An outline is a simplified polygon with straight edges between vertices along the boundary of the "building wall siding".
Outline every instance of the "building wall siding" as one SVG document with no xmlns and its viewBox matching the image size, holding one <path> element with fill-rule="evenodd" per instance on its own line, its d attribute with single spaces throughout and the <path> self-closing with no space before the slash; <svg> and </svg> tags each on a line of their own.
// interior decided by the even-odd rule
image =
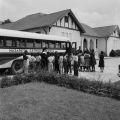
<svg viewBox="0 0 120 120">
<path fill-rule="evenodd" d="M 49 28 L 35 28 L 27 30 L 24 31 L 37 33 L 43 34 L 46 34 L 46 32 L 49 33 Z"/>
<path fill-rule="evenodd" d="M 108 43 L 107 46 L 108 44 L 107 51 L 107 55 L 109 55 L 109 54 L 113 48 L 114 51 L 115 50 L 116 50 L 120 49 L 120 38 L 113 37 L 109 37 L 108 39 Z"/>
<path fill-rule="evenodd" d="M 107 47 L 106 49 L 107 45 L 105 38 L 99 38 L 98 41 L 98 49 L 97 47 L 98 54 L 102 51 L 106 53 L 107 55 Z"/>
<path fill-rule="evenodd" d="M 80 31 L 73 30 L 65 28 L 61 28 L 56 26 L 53 26 L 50 31 L 49 34 L 51 35 L 55 35 L 67 37 L 69 38 L 71 42 L 77 42 L 77 49 L 78 49 L 80 45 L 81 47 L 81 41 L 80 37 L 81 39 L 80 32 Z"/>
<path fill-rule="evenodd" d="M 93 42 L 93 46 L 95 46 L 93 48 L 96 52 L 96 39 L 98 38 L 89 36 L 82 35 L 81 38 L 81 46 L 82 44 L 81 49 L 84 50 L 83 46 L 84 48 L 83 43 L 84 45 L 84 39 L 88 40 L 87 41 L 87 47 L 90 51 L 90 40 L 94 41 Z"/>
</svg>

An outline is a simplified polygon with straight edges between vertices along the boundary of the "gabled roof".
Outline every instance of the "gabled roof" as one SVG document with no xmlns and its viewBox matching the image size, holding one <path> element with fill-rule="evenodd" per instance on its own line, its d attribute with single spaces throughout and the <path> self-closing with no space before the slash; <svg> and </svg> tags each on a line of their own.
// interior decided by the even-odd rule
<svg viewBox="0 0 120 120">
<path fill-rule="evenodd" d="M 109 37 L 117 28 L 118 30 L 120 35 L 119 27 L 116 25 L 112 25 L 110 26 L 97 27 L 93 28 L 94 32 L 95 30 L 97 34 L 101 37 Z"/>
<path fill-rule="evenodd" d="M 17 21 L 10 24 L 8 24 L 0 26 L 2 28 L 16 30 L 25 30 L 34 28 L 43 27 L 49 26 L 50 27 L 56 22 L 64 16 L 68 14 L 73 18 L 74 18 L 75 22 L 78 26 L 80 31 L 83 32 L 84 32 L 84 29 L 83 28 L 73 13 L 70 9 L 66 9 L 68 10 L 65 10 L 49 14 L 42 14 L 40 13 L 29 15 Z"/>
<path fill-rule="evenodd" d="M 99 35 L 95 32 L 93 28 L 83 23 L 81 23 L 81 24 L 85 31 L 86 32 L 81 34 L 84 35 L 95 37 L 98 37 Z"/>
</svg>

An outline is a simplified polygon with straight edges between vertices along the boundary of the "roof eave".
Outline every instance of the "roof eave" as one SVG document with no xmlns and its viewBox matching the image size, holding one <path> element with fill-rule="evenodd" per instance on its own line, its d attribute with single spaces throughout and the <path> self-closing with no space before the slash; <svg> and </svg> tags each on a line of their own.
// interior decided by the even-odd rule
<svg viewBox="0 0 120 120">
<path fill-rule="evenodd" d="M 70 15 L 74 18 L 78 25 L 81 32 L 84 33 L 86 32 L 76 17 L 75 17 L 74 13 L 70 10 Z"/>
<path fill-rule="evenodd" d="M 85 31 L 81 24 L 80 23 L 75 16 L 71 10 L 72 9 L 68 9 L 65 13 L 66 14 L 64 14 L 54 21 L 52 21 L 54 22 L 50 24 L 49 27 L 52 27 L 55 22 L 56 24 L 56 22 L 67 14 L 70 14 L 75 20 L 79 27 L 79 30 L 83 33 L 85 33 Z"/>
</svg>

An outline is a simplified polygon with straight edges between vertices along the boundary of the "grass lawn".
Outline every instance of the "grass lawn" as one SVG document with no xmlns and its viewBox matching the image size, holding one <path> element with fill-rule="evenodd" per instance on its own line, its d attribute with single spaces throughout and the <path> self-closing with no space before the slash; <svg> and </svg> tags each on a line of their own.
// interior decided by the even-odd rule
<svg viewBox="0 0 120 120">
<path fill-rule="evenodd" d="M 86 94 L 85 93 L 65 88 L 47 84 L 43 83 L 32 83 L 28 84 L 16 86 L 13 86 L 8 88 L 0 89 L 0 120 L 120 120 L 120 101 L 115 100 L 113 99 Z"/>
</svg>

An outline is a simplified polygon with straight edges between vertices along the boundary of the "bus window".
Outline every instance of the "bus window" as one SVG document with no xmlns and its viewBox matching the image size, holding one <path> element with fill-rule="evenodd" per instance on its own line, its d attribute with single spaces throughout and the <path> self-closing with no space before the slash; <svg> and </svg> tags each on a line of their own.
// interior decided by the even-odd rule
<svg viewBox="0 0 120 120">
<path fill-rule="evenodd" d="M 66 48 L 65 45 L 66 47 L 65 43 L 61 43 L 61 48 Z"/>
<path fill-rule="evenodd" d="M 14 40 L 12 40 L 12 46 L 15 47 L 16 47 L 16 41 Z"/>
<path fill-rule="evenodd" d="M 46 46 L 45 42 L 42 42 L 42 48 L 45 48 Z"/>
<path fill-rule="evenodd" d="M 21 40 L 20 43 L 21 48 L 22 47 L 26 47 L 26 43 L 25 40 Z"/>
<path fill-rule="evenodd" d="M 37 40 L 34 42 L 35 49 L 36 48 L 41 48 L 41 42 Z"/>
<path fill-rule="evenodd" d="M 11 47 L 12 45 L 12 40 L 6 40 L 6 45 L 7 47 Z"/>
<path fill-rule="evenodd" d="M 4 46 L 3 45 L 3 41 L 4 40 L 0 39 L 0 47 Z"/>
<path fill-rule="evenodd" d="M 48 42 L 45 42 L 45 47 L 48 48 Z"/>
<path fill-rule="evenodd" d="M 67 48 L 71 47 L 70 46 L 69 44 L 71 43 L 65 43 L 67 44 Z"/>
<path fill-rule="evenodd" d="M 16 40 L 16 47 L 20 47 L 20 41 L 18 40 Z"/>
<path fill-rule="evenodd" d="M 55 48 L 60 48 L 60 43 L 56 43 L 55 46 Z"/>
<path fill-rule="evenodd" d="M 31 48 L 29 47 L 33 48 L 34 42 L 31 40 L 27 40 L 26 45 L 26 47 Z"/>
<path fill-rule="evenodd" d="M 55 46 L 55 44 L 51 42 L 49 44 L 49 48 L 54 48 Z"/>
</svg>

